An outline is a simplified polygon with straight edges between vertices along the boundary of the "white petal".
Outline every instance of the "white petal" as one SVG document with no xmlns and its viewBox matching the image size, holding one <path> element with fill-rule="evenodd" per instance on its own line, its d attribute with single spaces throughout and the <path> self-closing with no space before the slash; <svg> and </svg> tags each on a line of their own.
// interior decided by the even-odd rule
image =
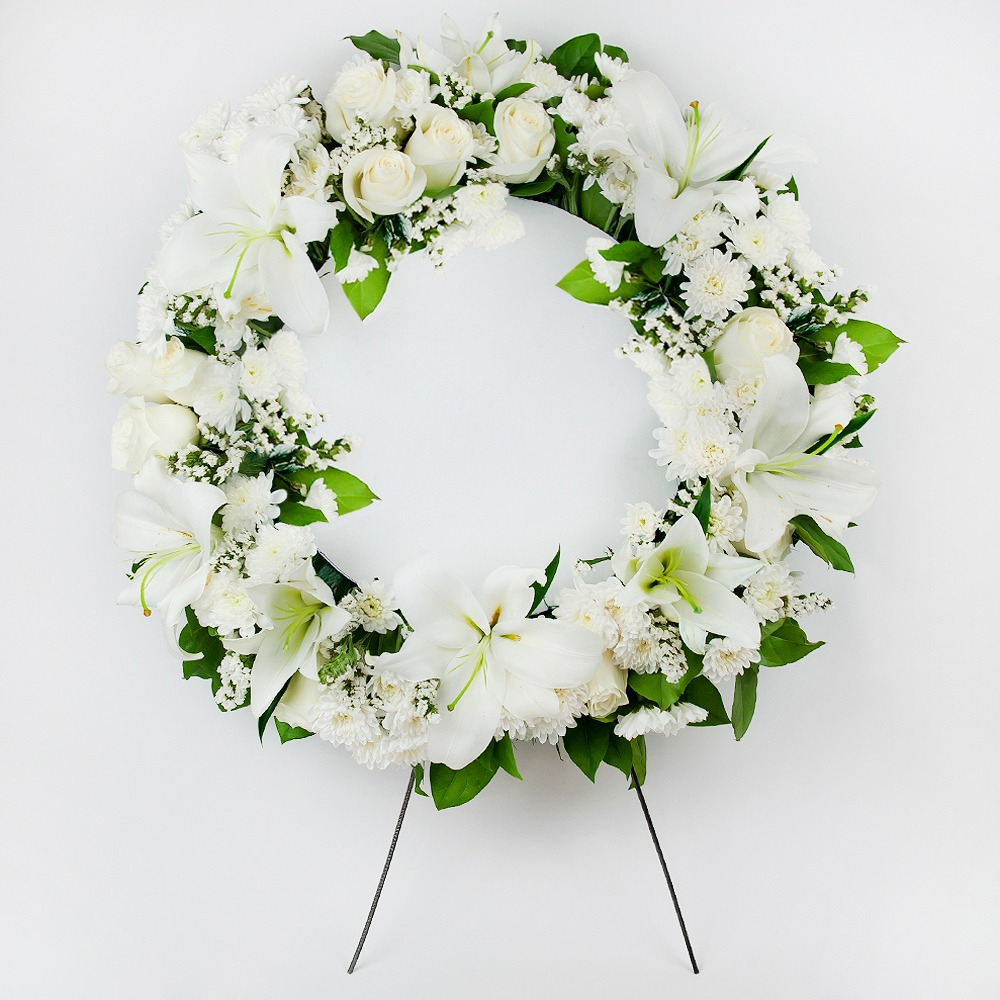
<svg viewBox="0 0 1000 1000">
<path fill-rule="evenodd" d="M 801 372 L 793 361 L 784 355 L 772 355 L 763 359 L 765 378 L 754 405 L 742 428 L 744 447 L 758 449 L 772 458 L 785 454 L 802 433 L 808 422 L 810 405 L 809 391 Z"/>
<path fill-rule="evenodd" d="M 673 179 L 650 168 L 646 168 L 640 172 L 636 188 L 635 222 L 638 238 L 647 246 L 662 247 L 697 213 L 708 207 L 715 198 L 710 188 L 686 188 L 677 195 L 677 183 Z"/>
<path fill-rule="evenodd" d="M 244 140 L 237 155 L 236 171 L 240 190 L 246 205 L 268 225 L 280 199 L 284 169 L 291 158 L 297 134 L 293 129 L 276 126 L 263 126 L 252 129 Z"/>
<path fill-rule="evenodd" d="M 634 144 L 659 171 L 667 165 L 677 168 L 683 167 L 686 157 L 688 142 L 687 127 L 676 101 L 664 82 L 652 73 L 643 71 L 631 74 L 612 88 L 612 99 L 627 127 Z"/>
<path fill-rule="evenodd" d="M 855 407 L 853 395 L 847 391 L 843 393 L 832 393 L 821 398 L 814 398 L 810 406 L 809 417 L 806 426 L 798 438 L 789 447 L 788 452 L 803 451 L 821 440 L 825 439 L 839 427 L 844 427 L 854 417 Z"/>
<path fill-rule="evenodd" d="M 171 234 L 156 260 L 156 270 L 167 289 L 175 295 L 230 280 L 237 263 L 242 243 L 229 224 L 216 215 L 200 214 L 187 220 Z"/>
<path fill-rule="evenodd" d="M 791 517 L 795 516 L 796 510 L 794 504 L 781 495 L 784 478 L 768 473 L 754 473 L 737 476 L 734 480 L 746 503 L 747 513 L 744 540 L 745 547 L 752 552 L 762 553 L 780 538 Z"/>
<path fill-rule="evenodd" d="M 451 710 L 447 707 L 460 693 L 469 676 L 467 671 L 462 670 L 444 677 L 439 691 L 438 706 L 439 720 L 428 729 L 428 755 L 430 760 L 440 762 L 453 769 L 460 769 L 480 755 L 493 739 L 500 720 L 502 705 L 506 690 L 506 676 L 500 671 L 480 670 Z"/>
<path fill-rule="evenodd" d="M 795 505 L 797 512 L 856 518 L 868 509 L 876 494 L 879 478 L 872 470 L 848 460 L 822 455 L 811 457 L 805 462 L 795 467 L 794 474 L 780 477 L 780 489 L 789 502 Z"/>
<path fill-rule="evenodd" d="M 712 185 L 716 198 L 739 222 L 754 217 L 760 205 L 760 199 L 755 185 L 749 178 L 741 181 L 719 182 Z"/>
<path fill-rule="evenodd" d="M 263 240 L 260 244 L 259 266 L 261 285 L 274 310 L 288 327 L 301 335 L 322 334 L 329 323 L 329 301 L 326 290 L 304 248 L 292 234 L 283 230 L 280 239 Z"/>
<path fill-rule="evenodd" d="M 302 196 L 292 196 L 282 199 L 282 209 L 291 227 L 295 229 L 295 235 L 303 244 L 326 239 L 330 230 L 337 224 L 338 211 L 344 206 L 337 202 L 328 202 Z"/>
<path fill-rule="evenodd" d="M 469 624 L 471 639 L 477 630 L 481 635 L 489 631 L 489 626 L 481 607 L 469 588 L 450 571 L 429 562 L 421 561 L 407 564 L 397 574 L 393 582 L 393 587 L 400 609 L 411 626 L 418 630 L 442 620 L 454 619 Z"/>
<path fill-rule="evenodd" d="M 526 683 L 515 675 L 509 674 L 503 706 L 510 715 L 527 722 L 545 718 L 553 718 L 560 713 L 559 697 L 554 690 Z"/>
<path fill-rule="evenodd" d="M 544 571 L 536 569 L 528 569 L 511 566 L 504 566 L 495 570 L 487 577 L 480 591 L 480 603 L 487 618 L 491 621 L 495 615 L 499 613 L 499 621 L 517 622 L 527 617 L 534 600 L 533 583 L 545 581 Z"/>
<path fill-rule="evenodd" d="M 600 667 L 603 654 L 603 644 L 596 634 L 576 624 L 544 618 L 537 618 L 520 621 L 517 633 L 500 634 L 495 629 L 489 652 L 496 665 L 526 682 L 545 688 L 563 688 L 574 687 L 589 681 Z"/>
<path fill-rule="evenodd" d="M 709 563 L 705 575 L 730 589 L 734 588 L 740 585 L 762 567 L 760 560 L 728 555 L 721 553 L 715 553 L 710 556 Z"/>
<path fill-rule="evenodd" d="M 407 638 L 398 652 L 392 653 L 384 653 L 371 659 L 377 671 L 388 671 L 394 673 L 407 680 L 418 681 L 441 677 L 444 670 L 453 658 L 453 653 L 444 653 L 435 645 L 425 640 L 422 635 L 414 634 Z"/>
<path fill-rule="evenodd" d="M 187 153 L 185 158 L 189 179 L 189 189 L 191 201 L 202 212 L 217 216 L 226 217 L 246 211 L 246 203 L 240 191 L 235 170 L 231 165 L 215 157 L 205 153 Z"/>
<path fill-rule="evenodd" d="M 319 618 L 314 618 L 301 636 L 286 645 L 286 635 L 283 629 L 277 628 L 267 631 L 255 658 L 251 671 L 251 690 L 250 709 L 259 718 L 275 699 L 284 684 L 303 666 L 315 668 L 315 663 L 309 664 L 310 657 L 315 662 L 319 628 Z"/>
<path fill-rule="evenodd" d="M 760 628 L 753 611 L 739 598 L 723 585 L 705 577 L 680 571 L 676 575 L 700 610 L 696 611 L 687 601 L 679 602 L 672 607 L 679 619 L 707 632 L 735 638 L 744 646 L 755 647 L 760 644 Z"/>
<path fill-rule="evenodd" d="M 654 553 L 654 557 L 675 549 L 679 554 L 678 568 L 701 574 L 705 571 L 709 558 L 709 550 L 705 533 L 697 517 L 690 513 L 685 513 L 668 530 L 663 540 L 657 547 Z"/>
</svg>

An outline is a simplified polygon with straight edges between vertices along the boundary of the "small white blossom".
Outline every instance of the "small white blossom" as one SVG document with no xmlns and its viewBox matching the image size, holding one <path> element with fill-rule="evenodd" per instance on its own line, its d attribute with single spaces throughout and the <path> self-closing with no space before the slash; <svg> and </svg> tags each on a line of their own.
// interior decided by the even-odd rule
<svg viewBox="0 0 1000 1000">
<path fill-rule="evenodd" d="M 744 647 L 737 641 L 730 637 L 709 640 L 704 656 L 703 667 L 703 675 L 715 684 L 741 674 L 760 659 L 759 649 Z"/>
<path fill-rule="evenodd" d="M 301 572 L 316 551 L 315 539 L 308 527 L 279 523 L 262 527 L 257 535 L 255 543 L 248 553 L 245 564 L 247 574 L 252 584 L 270 584 L 288 580 Z"/>
<path fill-rule="evenodd" d="M 224 532 L 251 532 L 277 518 L 280 512 L 279 504 L 287 498 L 287 492 L 281 489 L 273 490 L 273 471 L 253 477 L 234 475 L 222 486 L 228 500 L 222 511 Z"/>
<path fill-rule="evenodd" d="M 637 504 L 626 504 L 626 515 L 621 522 L 623 533 L 631 544 L 637 546 L 644 543 L 652 542 L 658 529 L 662 523 L 662 518 L 648 502 L 642 502 Z"/>
<path fill-rule="evenodd" d="M 341 605 L 365 631 L 383 634 L 399 627 L 403 623 L 400 615 L 394 610 L 396 603 L 391 588 L 383 581 L 374 580 L 370 582 L 359 582 L 357 590 L 353 591 L 344 598 Z"/>
<path fill-rule="evenodd" d="M 786 563 L 780 561 L 764 565 L 747 582 L 744 593 L 744 602 L 748 604 L 761 621 L 776 621 L 784 612 L 785 599 L 792 595 L 794 583 L 792 575 Z"/>
<path fill-rule="evenodd" d="M 708 320 L 723 319 L 747 300 L 747 293 L 754 287 L 748 265 L 742 260 L 732 258 L 731 253 L 713 249 L 685 267 L 687 279 L 681 286 L 681 294 L 688 307 L 685 317 L 698 316 Z"/>
</svg>

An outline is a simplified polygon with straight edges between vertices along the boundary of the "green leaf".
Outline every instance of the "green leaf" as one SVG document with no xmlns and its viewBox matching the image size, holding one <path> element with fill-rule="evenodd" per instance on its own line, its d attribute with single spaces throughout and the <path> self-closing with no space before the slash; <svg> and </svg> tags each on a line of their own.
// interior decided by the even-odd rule
<svg viewBox="0 0 1000 1000">
<path fill-rule="evenodd" d="M 552 116 L 556 142 L 555 149 L 561 160 L 565 162 L 568 152 L 569 147 L 575 140 L 575 135 L 563 118 L 557 114 Z"/>
<path fill-rule="evenodd" d="M 551 586 L 557 572 L 561 556 L 561 545 L 555 555 L 548 565 L 545 570 L 545 578 L 543 583 L 536 583 L 531 586 L 534 592 L 534 601 L 529 611 L 529 615 L 535 611 L 541 604 Z"/>
<path fill-rule="evenodd" d="M 593 783 L 596 773 L 607 752 L 613 727 L 587 716 L 582 716 L 577 721 L 576 726 L 567 730 L 563 738 L 564 746 L 570 758 Z"/>
<path fill-rule="evenodd" d="M 592 304 L 607 305 L 612 301 L 613 294 L 605 285 L 597 281 L 593 274 L 592 268 L 588 261 L 584 260 L 563 277 L 556 285 L 578 300 Z"/>
<path fill-rule="evenodd" d="M 491 741 L 489 745 L 477 758 L 461 769 L 454 770 L 441 763 L 431 763 L 430 770 L 431 792 L 436 808 L 440 810 L 457 806 L 468 802 L 482 791 L 490 782 L 498 770 L 500 761 L 496 749 L 496 743 Z"/>
<path fill-rule="evenodd" d="M 767 137 L 760 142 L 749 156 L 738 166 L 734 168 L 722 177 L 720 181 L 731 181 L 740 179 L 745 171 L 750 165 L 766 144 L 770 137 Z"/>
<path fill-rule="evenodd" d="M 808 385 L 822 385 L 833 384 L 851 376 L 860 374 L 854 367 L 848 364 L 834 362 L 827 360 L 800 363 L 800 368 Z"/>
<path fill-rule="evenodd" d="M 792 618 L 784 618 L 774 622 L 768 622 L 761 629 L 760 666 L 773 667 L 783 665 L 797 661 L 812 651 L 824 645 L 823 641 L 810 642 L 798 622 Z"/>
<path fill-rule="evenodd" d="M 792 193 L 797 202 L 799 199 L 799 190 L 794 177 L 790 177 L 785 189 L 781 193 Z"/>
<path fill-rule="evenodd" d="M 640 735 L 631 741 L 633 756 L 632 764 L 638 784 L 640 786 L 645 783 L 647 772 L 647 748 L 645 736 Z"/>
<path fill-rule="evenodd" d="M 174 327 L 181 332 L 180 339 L 185 346 L 211 355 L 215 353 L 216 347 L 216 335 L 213 327 L 199 327 L 174 320 Z"/>
<path fill-rule="evenodd" d="M 604 45 L 603 52 L 607 55 L 613 58 L 618 59 L 625 63 L 629 62 L 628 54 L 624 49 L 618 46 L 610 45 Z"/>
<path fill-rule="evenodd" d="M 844 326 L 837 329 L 835 334 L 846 333 L 849 338 L 863 348 L 869 371 L 873 371 L 888 359 L 904 341 L 882 326 L 870 322 L 851 319 Z"/>
<path fill-rule="evenodd" d="M 372 240 L 372 246 L 368 253 L 379 262 L 379 266 L 368 273 L 364 279 L 354 282 L 348 282 L 342 285 L 345 295 L 360 318 L 364 319 L 374 311 L 384 295 L 389 281 L 390 273 L 387 266 L 388 248 L 384 237 L 379 233 L 374 233 Z"/>
<path fill-rule="evenodd" d="M 458 116 L 465 120 L 474 121 L 484 126 L 490 134 L 495 134 L 494 125 L 495 107 L 493 101 L 484 101 L 473 104 L 469 104 L 457 111 Z"/>
<path fill-rule="evenodd" d="M 813 518 L 806 515 L 800 515 L 790 520 L 798 536 L 812 551 L 836 570 L 854 573 L 854 568 L 848 552 L 841 543 L 824 532 Z"/>
<path fill-rule="evenodd" d="M 516 197 L 531 198 L 544 194 L 552 190 L 557 185 L 557 177 L 553 174 L 547 174 L 543 173 L 539 179 L 534 182 L 516 185 L 512 185 L 509 189 L 511 195 Z"/>
<path fill-rule="evenodd" d="M 601 43 L 598 35 L 591 33 L 572 38 L 555 49 L 547 59 L 554 66 L 561 76 L 568 78 L 585 73 L 592 76 L 596 75 L 595 55 L 601 48 Z"/>
<path fill-rule="evenodd" d="M 376 59 L 383 60 L 394 66 L 399 66 L 400 52 L 400 46 L 398 40 L 392 39 L 372 29 L 365 36 L 346 36 L 358 49 L 367 53 Z"/>
<path fill-rule="evenodd" d="M 271 718 L 277 706 L 289 685 L 291 681 L 291 677 L 284 684 L 270 705 L 260 717 L 258 720 L 258 731 L 260 742 L 263 743 L 263 734 L 266 728 L 268 722 Z"/>
<path fill-rule="evenodd" d="M 330 231 L 329 240 L 330 252 L 335 264 L 335 271 L 339 272 L 347 265 L 351 251 L 354 247 L 357 230 L 353 222 L 349 217 L 345 217 Z"/>
<path fill-rule="evenodd" d="M 414 776 L 414 790 L 419 796 L 427 797 L 427 793 L 422 787 L 425 775 L 423 764 L 417 764 L 413 766 Z"/>
<path fill-rule="evenodd" d="M 310 731 L 300 727 L 294 727 L 275 718 L 275 725 L 279 735 L 280 742 L 283 743 L 300 739 L 307 738 L 315 734 Z"/>
<path fill-rule="evenodd" d="M 609 231 L 613 219 L 618 210 L 619 206 L 611 202 L 602 192 L 599 185 L 595 183 L 581 192 L 580 199 L 580 215 L 586 221 L 605 231 Z"/>
<path fill-rule="evenodd" d="M 506 772 L 521 781 L 522 779 L 517 766 L 513 745 L 509 734 L 504 734 L 503 738 L 495 743 L 497 759 L 500 767 Z"/>
<path fill-rule="evenodd" d="M 520 96 L 530 90 L 535 88 L 536 84 L 525 82 L 517 82 L 509 86 L 496 95 L 494 100 L 497 104 L 504 100 Z"/>
<path fill-rule="evenodd" d="M 221 680 L 218 670 L 226 651 L 221 641 L 211 630 L 200 623 L 191 608 L 185 608 L 186 623 L 178 637 L 178 645 L 185 653 L 201 655 L 198 659 L 186 659 L 182 661 L 182 671 L 184 679 L 201 678 L 211 681 L 213 695 L 221 688 Z"/>
<path fill-rule="evenodd" d="M 338 514 L 343 515 L 363 508 L 379 498 L 366 484 L 355 476 L 341 469 L 331 468 L 326 470 L 304 469 L 295 471 L 288 476 L 289 481 L 307 488 L 318 479 L 322 479 L 326 486 L 336 495 Z"/>
<path fill-rule="evenodd" d="M 324 522 L 328 520 L 325 514 L 317 509 L 295 501 L 285 501 L 279 505 L 280 513 L 279 520 L 284 523 L 294 525 L 306 525 L 318 522 Z"/>
<path fill-rule="evenodd" d="M 662 673 L 644 674 L 629 672 L 628 687 L 647 700 L 653 703 L 662 709 L 668 709 L 680 700 L 684 690 L 681 684 L 670 683 Z"/>
<path fill-rule="evenodd" d="M 691 511 L 696 517 L 701 525 L 703 532 L 707 533 L 711 512 L 711 482 L 707 480 L 697 501 Z"/>
<path fill-rule="evenodd" d="M 852 437 L 873 417 L 877 410 L 871 409 L 855 415 L 835 438 L 833 438 L 828 447 L 848 439 Z"/>
<path fill-rule="evenodd" d="M 604 756 L 605 762 L 621 771 L 626 777 L 630 777 L 633 764 L 633 748 L 630 741 L 616 734 L 612 731 L 610 735 L 607 749 Z"/>
<path fill-rule="evenodd" d="M 708 711 L 708 718 L 692 725 L 704 727 L 729 724 L 730 720 L 726 712 L 721 695 L 716 687 L 706 678 L 702 676 L 697 676 L 690 681 L 684 691 L 684 701 L 698 706 Z"/>
<path fill-rule="evenodd" d="M 720 381 L 719 379 L 716 361 L 713 350 L 707 350 L 702 353 L 702 357 L 705 362 L 710 374 L 711 379 L 713 383 Z"/>
<path fill-rule="evenodd" d="M 636 241 L 627 241 L 617 243 L 605 250 L 600 251 L 600 256 L 609 261 L 619 261 L 629 263 L 638 263 L 655 253 L 652 249 Z"/>
<path fill-rule="evenodd" d="M 732 723 L 736 739 L 740 741 L 748 728 L 755 710 L 758 672 L 757 665 L 752 665 L 737 677 L 736 681 L 732 713 Z"/>
</svg>

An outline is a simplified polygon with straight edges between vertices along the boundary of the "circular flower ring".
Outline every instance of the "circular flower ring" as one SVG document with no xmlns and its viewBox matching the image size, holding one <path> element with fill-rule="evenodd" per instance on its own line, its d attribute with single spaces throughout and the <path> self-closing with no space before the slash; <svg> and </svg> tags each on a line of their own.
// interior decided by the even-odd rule
<svg viewBox="0 0 1000 1000">
<path fill-rule="evenodd" d="M 546 54 L 535 41 L 505 40 L 495 17 L 472 43 L 445 17 L 440 48 L 372 32 L 352 39 L 360 54 L 340 71 L 322 101 L 298 78 L 279 78 L 234 111 L 214 104 L 181 137 L 190 180 L 190 199 L 170 221 L 140 297 L 138 337 L 115 345 L 108 362 L 112 391 L 126 395 L 113 431 L 113 465 L 135 477 L 118 504 L 113 535 L 133 560 L 122 602 L 158 612 L 189 676 L 208 678 L 220 709 L 251 708 L 261 731 L 273 717 L 282 741 L 317 734 L 371 767 L 415 766 L 441 809 L 469 800 L 502 768 L 518 777 L 512 740 L 563 743 L 568 757 L 592 779 L 602 761 L 643 780 L 646 734 L 731 723 L 739 739 L 751 721 L 759 668 L 791 663 L 814 649 L 798 619 L 831 603 L 803 586 L 786 557 L 799 544 L 839 570 L 853 570 L 841 536 L 875 497 L 876 477 L 859 458 L 858 432 L 875 411 L 864 380 L 901 342 L 883 327 L 853 317 L 867 294 L 831 290 L 837 272 L 807 247 L 809 227 L 789 165 L 808 157 L 798 143 L 746 127 L 715 105 L 679 105 L 660 78 L 631 66 L 624 51 L 584 34 Z M 475 591 L 444 566 L 406 565 L 393 580 L 349 580 L 318 548 L 309 524 L 348 514 L 376 500 L 370 488 L 339 465 L 350 443 L 315 439 L 320 416 L 303 389 L 306 365 L 297 335 L 324 332 L 329 322 L 328 286 L 339 286 L 362 319 L 376 308 L 401 257 L 420 250 L 439 263 L 466 246 L 495 247 L 521 235 L 521 219 L 506 208 L 509 194 L 558 206 L 608 233 L 587 241 L 586 258 L 558 283 L 570 296 L 626 315 L 635 332 L 621 352 L 645 373 L 657 424 L 651 457 L 665 470 L 661 495 L 627 506 L 618 541 L 603 553 L 574 554 L 574 586 L 552 593 L 559 553 L 546 568 L 500 567 Z M 735 686 L 729 712 L 718 688 Z"/>
</svg>

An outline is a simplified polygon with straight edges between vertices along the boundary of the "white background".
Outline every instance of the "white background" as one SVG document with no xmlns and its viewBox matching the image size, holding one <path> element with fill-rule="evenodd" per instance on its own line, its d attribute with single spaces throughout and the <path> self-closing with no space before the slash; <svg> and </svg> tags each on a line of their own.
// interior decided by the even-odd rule
<svg viewBox="0 0 1000 1000">
<path fill-rule="evenodd" d="M 798 174 L 818 251 L 879 290 L 869 313 L 910 342 L 873 381 L 882 409 L 864 439 L 886 485 L 851 540 L 856 580 L 815 569 L 813 579 L 838 599 L 836 614 L 810 627 L 829 644 L 802 664 L 764 673 L 755 723 L 741 745 L 721 728 L 652 744 L 648 792 L 704 972 L 692 978 L 635 797 L 611 772 L 592 786 L 546 747 L 522 753 L 523 785 L 502 775 L 478 801 L 447 814 L 414 800 L 372 935 L 355 977 L 344 973 L 366 913 L 406 780 L 400 771 L 371 774 L 319 740 L 260 748 L 248 712 L 221 718 L 200 681 L 182 682 L 155 626 L 115 603 L 123 567 L 107 536 L 115 496 L 127 483 L 107 468 L 108 429 L 118 402 L 104 396 L 103 356 L 112 340 L 131 335 L 135 294 L 160 224 L 184 194 L 176 136 L 212 98 L 240 99 L 266 78 L 295 70 L 324 90 L 349 51 L 339 38 L 375 27 L 436 34 L 438 9 L 410 3 L 294 5 L 265 0 L 103 3 L 4 4 L 0 63 L 3 151 L 3 653 L 0 738 L 0 995 L 6 998 L 520 997 L 993 998 L 1000 995 L 996 602 L 997 455 L 994 409 L 997 370 L 996 7 L 985 0 L 922 2 L 593 3 L 585 14 L 514 0 L 504 9 L 506 31 L 551 45 L 588 29 L 628 48 L 636 65 L 657 70 L 683 99 L 720 99 L 757 126 L 795 132 L 813 144 L 821 163 Z M 523 434 L 518 459 L 526 481 L 561 459 L 560 443 L 601 425 L 600 402 L 563 385 L 534 412 L 543 433 Z M 537 289 L 512 285 L 484 259 L 478 273 L 494 309 L 522 309 Z M 512 520 L 530 532 L 553 511 L 526 489 Z M 490 455 L 470 448 L 460 456 L 476 481 L 496 470 Z M 471 34 L 490 8 L 456 1 L 451 10 Z M 394 419 L 421 411 L 420 393 L 410 392 Z M 326 403 L 318 359 L 311 386 Z"/>
</svg>

